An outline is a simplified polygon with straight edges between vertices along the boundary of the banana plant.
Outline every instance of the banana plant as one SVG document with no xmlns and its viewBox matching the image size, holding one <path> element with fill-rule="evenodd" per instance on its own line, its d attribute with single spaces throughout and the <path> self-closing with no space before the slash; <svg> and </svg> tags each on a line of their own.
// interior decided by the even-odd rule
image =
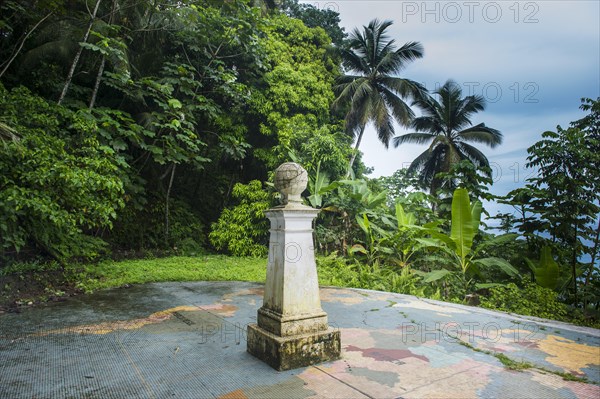
<svg viewBox="0 0 600 399">
<path fill-rule="evenodd" d="M 374 192 L 369 188 L 366 180 L 360 179 L 355 180 L 340 180 L 338 184 L 349 188 L 349 192 L 345 193 L 340 190 L 339 195 L 342 199 L 345 195 L 362 206 L 362 208 L 370 212 L 374 210 L 381 205 L 384 204 L 387 199 L 387 192 L 386 190 L 379 192 Z"/>
<path fill-rule="evenodd" d="M 506 260 L 496 257 L 480 257 L 485 250 L 491 246 L 508 242 L 516 239 L 517 234 L 506 234 L 494 237 L 474 247 L 474 240 L 479 231 L 482 205 L 480 201 L 476 201 L 471 205 L 467 189 L 459 188 L 454 191 L 451 209 L 451 227 L 450 236 L 435 229 L 429 231 L 431 238 L 422 238 L 416 239 L 422 244 L 428 247 L 441 250 L 465 279 L 474 276 L 481 276 L 481 268 L 497 268 L 512 278 L 519 276 L 519 272 Z M 425 274 L 424 282 L 432 282 L 444 278 L 456 271 L 442 269 Z"/>
<path fill-rule="evenodd" d="M 424 247 L 421 243 L 417 241 L 417 238 L 422 238 L 433 228 L 438 224 L 434 222 L 425 224 L 424 226 L 417 225 L 416 216 L 410 212 L 406 212 L 400 203 L 396 203 L 395 206 L 394 220 L 390 220 L 384 217 L 383 222 L 393 229 L 393 234 L 382 240 L 384 244 L 388 244 L 393 250 L 394 255 L 391 259 L 396 265 L 402 268 L 410 265 L 414 256 Z"/>
<path fill-rule="evenodd" d="M 393 250 L 381 242 L 390 237 L 390 233 L 376 225 L 376 224 L 369 220 L 366 212 L 361 215 L 356 215 L 356 222 L 363 231 L 365 235 L 365 244 L 355 244 L 349 249 L 349 253 L 352 254 L 360 253 L 366 255 L 368 264 L 372 265 L 381 258 L 392 254 Z"/>
<path fill-rule="evenodd" d="M 331 183 L 326 173 L 320 171 L 320 162 L 318 162 L 316 172 L 314 178 L 309 176 L 308 189 L 310 194 L 307 198 L 311 206 L 315 208 L 321 208 L 323 204 L 323 200 L 324 196 L 339 186 L 338 182 Z"/>
<path fill-rule="evenodd" d="M 356 221 L 365 234 L 365 245 L 361 244 L 356 244 L 348 250 L 352 254 L 360 253 L 366 255 L 369 262 L 372 263 L 376 260 L 388 264 L 394 264 L 402 269 L 410 265 L 413 257 L 423 246 L 415 238 L 425 236 L 432 227 L 432 225 L 428 225 L 422 226 L 416 225 L 416 219 L 415 215 L 409 212 L 405 212 L 401 204 L 395 203 L 395 211 L 393 215 L 380 215 L 379 218 L 383 224 L 381 227 L 369 219 L 367 212 L 357 216 Z"/>
</svg>

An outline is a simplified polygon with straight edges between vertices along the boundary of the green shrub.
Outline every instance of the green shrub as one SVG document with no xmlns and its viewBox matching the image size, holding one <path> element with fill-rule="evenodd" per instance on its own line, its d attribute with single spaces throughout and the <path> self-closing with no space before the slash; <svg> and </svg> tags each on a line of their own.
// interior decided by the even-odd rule
<svg viewBox="0 0 600 399">
<path fill-rule="evenodd" d="M 320 285 L 332 286 L 353 287 L 352 283 L 357 280 L 357 273 L 348 263 L 346 259 L 337 255 L 337 252 L 333 252 L 327 256 L 320 256 L 316 258 L 316 261 L 318 272 L 319 281 Z"/>
<path fill-rule="evenodd" d="M 268 233 L 269 224 L 264 213 L 270 206 L 270 194 L 262 188 L 262 182 L 255 180 L 246 185 L 239 183 L 234 186 L 232 195 L 239 203 L 232 208 L 224 209 L 217 222 L 212 224 L 212 230 L 209 236 L 210 243 L 218 250 L 227 252 L 235 256 L 251 256 L 258 257 L 267 255 Z"/>
<path fill-rule="evenodd" d="M 120 178 L 121 167 L 112 149 L 102 145 L 95 137 L 96 125 L 79 114 L 33 95 L 27 89 L 19 88 L 8 91 L 0 84 L 0 123 L 13 131 L 16 138 L 12 140 L 0 140 L 0 222 L 0 256 L 3 252 L 13 254 L 27 248 L 49 255 L 63 263 L 73 258 L 96 258 L 103 249 L 104 242 L 95 236 L 101 229 L 110 228 L 118 210 L 123 206 L 123 184 Z"/>
<path fill-rule="evenodd" d="M 568 306 L 559 301 L 557 293 L 550 289 L 542 287 L 532 282 L 527 281 L 522 289 L 513 283 L 502 286 L 495 287 L 490 289 L 490 295 L 481 298 L 481 306 L 487 308 L 538 317 L 559 320 L 568 320 Z"/>
<path fill-rule="evenodd" d="M 371 266 L 343 258 L 338 256 L 336 252 L 324 257 L 317 257 L 316 261 L 318 269 L 319 283 L 322 285 L 326 285 L 377 290 L 439 299 L 439 292 L 432 291 L 429 286 L 420 284 L 421 279 L 411 268 L 407 266 L 401 269 L 399 273 L 396 269 L 385 267 L 381 267 L 377 261 Z"/>
</svg>

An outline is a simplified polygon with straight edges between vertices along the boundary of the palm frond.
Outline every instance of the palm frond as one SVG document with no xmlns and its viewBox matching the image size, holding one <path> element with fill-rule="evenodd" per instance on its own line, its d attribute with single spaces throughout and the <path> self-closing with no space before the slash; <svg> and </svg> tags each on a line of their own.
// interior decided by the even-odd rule
<svg viewBox="0 0 600 399">
<path fill-rule="evenodd" d="M 379 76 L 377 80 L 379 84 L 392 91 L 401 97 L 411 99 L 415 102 L 418 101 L 424 101 L 427 97 L 427 89 L 420 83 L 409 79 L 391 76 Z"/>
<path fill-rule="evenodd" d="M 418 170 L 419 174 L 419 180 L 422 184 L 427 186 L 431 186 L 439 170 L 441 170 L 444 166 L 444 160 L 446 159 L 446 155 L 447 147 L 440 145 L 434 147 L 430 147 L 427 151 L 429 155 L 421 165 Z M 409 166 L 409 172 L 413 172 L 412 171 Z"/>
<path fill-rule="evenodd" d="M 393 144 L 396 148 L 401 145 L 406 143 L 421 144 L 426 144 L 434 139 L 435 135 L 428 133 L 423 133 L 416 132 L 412 133 L 408 133 L 393 138 Z"/>
<path fill-rule="evenodd" d="M 407 171 L 409 174 L 412 173 L 420 173 L 424 165 L 428 162 L 429 162 L 432 155 L 432 153 L 427 149 L 414 159 L 411 163 Z"/>
<path fill-rule="evenodd" d="M 370 70 L 368 66 L 365 62 L 363 57 L 355 51 L 348 49 L 343 49 L 339 52 L 342 58 L 342 64 L 345 69 L 349 71 L 353 71 L 360 72 L 364 74 L 369 74 Z"/>
<path fill-rule="evenodd" d="M 374 124 L 377 131 L 378 136 L 379 140 L 383 143 L 386 148 L 388 148 L 391 139 L 395 133 L 393 125 L 393 119 L 389 113 L 388 108 L 385 101 L 382 96 L 378 96 L 374 98 L 373 109 L 374 114 L 373 117 Z"/>
<path fill-rule="evenodd" d="M 489 168 L 489 162 L 486 156 L 479 150 L 475 147 L 463 142 L 459 144 L 459 148 L 460 147 L 466 159 L 469 159 L 473 164 L 479 168 L 483 168 L 484 167 Z M 488 177 L 491 177 L 491 170 L 487 171 L 489 172 L 485 172 Z"/>
<path fill-rule="evenodd" d="M 417 59 L 422 58 L 424 54 L 424 49 L 422 44 L 418 42 L 407 42 L 401 47 L 396 51 L 396 53 L 404 63 L 413 61 Z"/>
<path fill-rule="evenodd" d="M 471 127 L 470 115 L 485 109 L 485 100 L 480 96 L 470 96 L 462 97 L 462 88 L 452 80 L 448 80 L 445 84 L 434 92 L 438 98 L 424 97 L 412 102 L 422 110 L 422 116 L 415 118 L 410 126 L 420 133 L 412 133 L 395 138 L 393 142 L 397 146 L 406 142 L 424 144 L 429 140 L 433 139 L 427 151 L 429 156 L 420 155 L 413 169 L 419 170 L 419 180 L 425 184 L 431 184 L 432 190 L 435 183 L 435 176 L 441 172 L 448 172 L 454 164 L 464 159 L 468 159 L 479 168 L 489 167 L 489 162 L 482 152 L 466 142 L 486 144 L 492 148 L 502 143 L 502 135 L 498 130 L 487 127 L 483 123 Z"/>
<path fill-rule="evenodd" d="M 340 79 L 342 82 L 334 86 L 334 92 L 338 94 L 332 105 L 333 108 L 336 109 L 345 104 L 351 101 L 355 93 L 362 83 L 363 84 L 367 79 L 363 77 L 349 75 L 343 79 L 345 80 Z"/>
<path fill-rule="evenodd" d="M 411 121 L 414 117 L 414 113 L 412 110 L 401 98 L 391 91 L 384 87 L 380 88 L 380 93 L 385 100 L 386 104 L 392 111 L 394 117 L 398 123 L 404 126 L 409 126 Z"/>
<path fill-rule="evenodd" d="M 464 141 L 474 142 L 479 143 L 485 144 L 493 148 L 502 143 L 503 138 L 502 134 L 499 130 L 487 127 L 486 127 L 484 123 L 480 123 L 480 124 L 464 130 L 458 133 L 458 136 Z"/>
</svg>

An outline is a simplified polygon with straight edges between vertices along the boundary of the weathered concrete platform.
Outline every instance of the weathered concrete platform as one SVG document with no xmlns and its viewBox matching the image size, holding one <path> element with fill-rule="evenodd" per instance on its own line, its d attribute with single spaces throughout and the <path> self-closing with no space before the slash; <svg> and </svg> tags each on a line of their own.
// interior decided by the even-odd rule
<svg viewBox="0 0 600 399">
<path fill-rule="evenodd" d="M 105 291 L 11 314 L 0 315 L 0 398 L 418 398 L 600 398 L 600 331 L 396 294 L 347 289 L 323 288 L 321 294 L 323 309 L 328 313 L 330 325 L 342 333 L 342 360 L 285 372 L 275 371 L 246 352 L 246 325 L 256 322 L 256 312 L 262 303 L 262 284 L 235 282 L 194 282 L 153 284 Z M 537 366 L 523 371 L 509 371 L 495 356 L 474 349 L 501 353 L 516 361 L 526 361 Z M 586 378 L 591 382 L 568 381 L 548 370 Z"/>
</svg>

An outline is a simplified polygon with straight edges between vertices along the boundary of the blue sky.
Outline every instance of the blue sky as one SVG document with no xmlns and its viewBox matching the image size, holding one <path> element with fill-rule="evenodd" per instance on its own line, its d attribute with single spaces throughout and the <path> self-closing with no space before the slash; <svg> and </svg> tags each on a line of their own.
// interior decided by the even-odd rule
<svg viewBox="0 0 600 399">
<path fill-rule="evenodd" d="M 566 1 L 398 1 L 337 0 L 333 1 L 304 1 L 317 7 L 333 9 L 340 13 L 341 23 L 348 32 L 367 23 L 374 18 L 393 20 L 394 24 L 389 29 L 389 35 L 401 45 L 409 41 L 420 41 L 425 49 L 424 57 L 407 66 L 402 76 L 421 82 L 431 91 L 450 78 L 462 85 L 464 94 L 484 95 L 488 103 L 485 111 L 474 116 L 473 124 L 484 122 L 489 126 L 499 129 L 504 134 L 504 143 L 495 149 L 478 146 L 488 157 L 494 171 L 493 193 L 501 195 L 524 184 L 525 178 L 533 172 L 525 169 L 526 148 L 539 140 L 542 131 L 555 130 L 557 125 L 565 126 L 584 115 L 579 109 L 581 97 L 600 97 L 600 2 L 576 0 Z M 387 150 L 377 141 L 375 131 L 371 128 L 366 131 L 361 147 L 364 163 L 375 168 L 372 177 L 391 175 L 396 170 L 407 165 L 427 147 L 416 145 L 404 145 L 396 149 L 392 146 Z M 494 215 L 499 208 L 493 205 L 487 209 Z M 408 131 L 396 126 L 396 133 L 401 134 Z"/>
</svg>

